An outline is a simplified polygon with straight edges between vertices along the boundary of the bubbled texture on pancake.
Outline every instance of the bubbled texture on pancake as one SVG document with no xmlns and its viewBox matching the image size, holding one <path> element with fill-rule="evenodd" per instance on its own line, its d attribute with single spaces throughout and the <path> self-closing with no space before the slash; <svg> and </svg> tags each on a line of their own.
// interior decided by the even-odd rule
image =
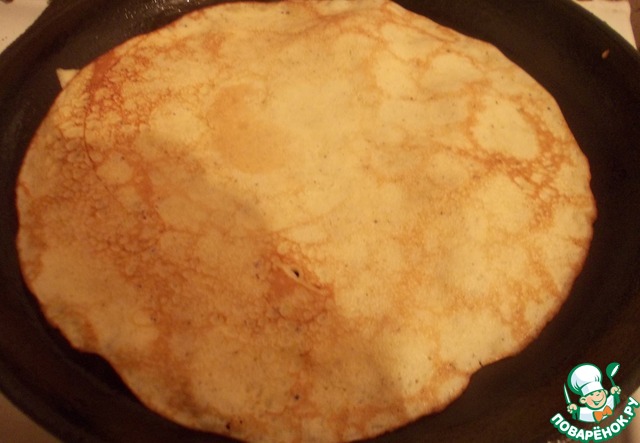
<svg viewBox="0 0 640 443">
<path fill-rule="evenodd" d="M 226 4 L 197 11 L 156 32 L 129 40 L 80 71 L 64 89 L 32 141 L 16 189 L 20 223 L 18 245 L 25 278 L 48 318 L 78 348 L 105 356 L 146 406 L 182 424 L 253 441 L 326 442 L 373 436 L 445 407 L 463 391 L 471 374 L 483 365 L 515 353 L 531 342 L 564 302 L 587 254 L 595 215 L 588 165 L 550 94 L 490 45 L 471 39 L 382 0 Z"/>
</svg>

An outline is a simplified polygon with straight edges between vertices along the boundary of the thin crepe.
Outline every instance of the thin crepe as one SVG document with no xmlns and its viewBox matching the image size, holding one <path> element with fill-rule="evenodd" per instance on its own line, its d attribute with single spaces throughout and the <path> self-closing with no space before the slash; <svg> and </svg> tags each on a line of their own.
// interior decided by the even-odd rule
<svg viewBox="0 0 640 443">
<path fill-rule="evenodd" d="M 385 0 L 322 0 L 272 3 L 231 3 L 199 10 L 155 32 L 129 40 L 82 69 L 63 90 L 30 144 L 18 181 L 19 253 L 25 280 L 39 300 L 47 318 L 79 349 L 104 355 L 146 406 L 184 425 L 252 441 L 317 442 L 344 441 L 376 435 L 443 408 L 461 394 L 474 370 L 522 349 L 535 338 L 565 300 L 588 252 L 596 211 L 589 185 L 589 167 L 553 99 L 542 87 L 490 45 L 456 33 Z"/>
</svg>

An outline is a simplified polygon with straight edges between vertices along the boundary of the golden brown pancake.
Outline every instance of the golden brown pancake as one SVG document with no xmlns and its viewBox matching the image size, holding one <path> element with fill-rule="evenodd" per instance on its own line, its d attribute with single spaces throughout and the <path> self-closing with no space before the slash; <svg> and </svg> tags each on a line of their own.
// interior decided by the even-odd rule
<svg viewBox="0 0 640 443">
<path fill-rule="evenodd" d="M 490 45 L 461 35 L 385 0 L 322 0 L 225 4 L 196 11 L 162 29 L 128 41 L 94 61 L 70 79 L 32 140 L 16 189 L 20 226 L 18 246 L 25 279 L 48 318 L 76 348 L 105 356 L 144 404 L 170 419 L 190 427 L 259 442 L 335 442 L 373 436 L 443 408 L 459 396 L 477 368 L 520 351 L 535 338 L 565 300 L 588 252 L 595 215 L 589 168 L 555 101 L 542 87 Z"/>
</svg>

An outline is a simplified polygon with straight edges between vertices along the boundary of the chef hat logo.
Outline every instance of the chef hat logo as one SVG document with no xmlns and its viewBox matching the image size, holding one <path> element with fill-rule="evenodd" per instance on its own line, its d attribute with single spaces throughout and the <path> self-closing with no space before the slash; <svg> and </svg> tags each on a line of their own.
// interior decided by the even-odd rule
<svg viewBox="0 0 640 443">
<path fill-rule="evenodd" d="M 581 396 L 585 396 L 593 392 L 604 389 L 601 383 L 602 379 L 602 374 L 598 367 L 589 363 L 585 363 L 577 366 L 572 370 L 568 377 L 568 384 L 571 390 L 576 394 Z"/>
</svg>

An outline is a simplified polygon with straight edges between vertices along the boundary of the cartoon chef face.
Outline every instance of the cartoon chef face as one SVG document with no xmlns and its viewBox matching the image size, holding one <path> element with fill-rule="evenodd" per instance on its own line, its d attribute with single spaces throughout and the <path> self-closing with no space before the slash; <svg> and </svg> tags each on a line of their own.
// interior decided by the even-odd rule
<svg viewBox="0 0 640 443">
<path fill-rule="evenodd" d="M 584 396 L 581 396 L 579 400 L 581 404 L 585 405 L 591 409 L 598 410 L 604 407 L 607 401 L 607 390 L 601 389 L 590 393 Z"/>
<path fill-rule="evenodd" d="M 586 363 L 575 367 L 568 376 L 568 383 L 571 390 L 575 393 L 581 396 L 579 400 L 581 404 L 595 410 L 603 408 L 607 401 L 607 392 L 603 387 L 601 383 L 602 379 L 602 372 L 594 365 Z"/>
</svg>

